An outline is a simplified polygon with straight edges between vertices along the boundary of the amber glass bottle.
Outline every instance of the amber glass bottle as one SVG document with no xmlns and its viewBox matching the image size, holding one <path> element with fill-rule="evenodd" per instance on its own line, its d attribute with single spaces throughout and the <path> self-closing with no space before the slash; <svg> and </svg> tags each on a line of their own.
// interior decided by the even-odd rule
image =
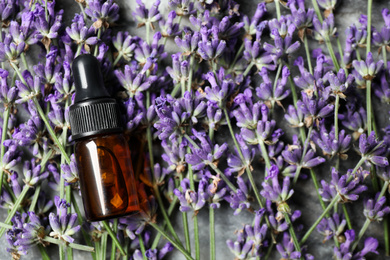
<svg viewBox="0 0 390 260">
<path fill-rule="evenodd" d="M 98 60 L 92 55 L 81 55 L 74 60 L 72 65 L 74 81 L 76 88 L 76 93 L 74 103 L 70 108 L 69 115 L 72 132 L 72 138 L 75 142 L 75 155 L 80 177 L 80 185 L 86 218 L 90 221 L 96 221 L 136 213 L 140 210 L 131 159 L 130 149 L 122 132 L 118 108 L 115 99 L 110 98 L 103 84 Z"/>
</svg>

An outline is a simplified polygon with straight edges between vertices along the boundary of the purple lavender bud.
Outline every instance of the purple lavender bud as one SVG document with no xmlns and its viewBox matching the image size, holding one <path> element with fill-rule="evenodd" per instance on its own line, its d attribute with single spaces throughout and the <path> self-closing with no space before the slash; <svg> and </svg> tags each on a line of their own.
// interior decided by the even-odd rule
<svg viewBox="0 0 390 260">
<path fill-rule="evenodd" d="M 104 1 L 103 4 L 101 1 L 97 0 L 93 0 L 88 2 L 87 8 L 85 8 L 85 14 L 90 17 L 93 22 L 93 26 L 97 29 L 101 28 L 103 26 L 108 29 L 109 25 L 113 23 L 119 19 L 119 6 L 111 0 Z"/>
<path fill-rule="evenodd" d="M 368 189 L 366 186 L 361 184 L 361 179 L 357 178 L 353 178 L 349 182 L 348 179 L 350 179 L 348 174 L 341 175 L 334 167 L 332 170 L 332 180 L 329 184 L 323 180 L 321 182 L 322 187 L 319 191 L 324 201 L 330 201 L 338 194 L 340 195 L 340 199 L 344 202 L 351 201 L 355 201 L 359 198 L 359 194 Z"/>
<path fill-rule="evenodd" d="M 247 35 L 252 35 L 256 34 L 257 30 L 257 26 L 258 26 L 260 21 L 264 15 L 267 11 L 266 7 L 266 3 L 259 3 L 253 16 L 251 19 L 247 16 L 243 16 L 244 28 Z"/>
<path fill-rule="evenodd" d="M 334 257 L 336 260 L 353 259 L 364 259 L 364 256 L 369 253 L 373 253 L 378 254 L 376 250 L 378 246 L 378 241 L 375 239 L 371 237 L 367 238 L 364 243 L 364 246 L 362 250 L 357 252 L 356 253 L 352 252 L 352 248 L 351 248 L 355 239 L 355 234 L 354 230 L 347 230 L 345 233 L 345 242 L 340 245 L 340 247 L 334 247 Z"/>
<path fill-rule="evenodd" d="M 175 11 L 171 11 L 168 15 L 167 19 L 165 22 L 163 18 L 159 21 L 159 25 L 161 29 L 162 36 L 165 37 L 174 37 L 180 34 L 179 28 L 179 24 L 178 23 L 174 23 L 174 19 L 176 18 L 176 13 Z"/>
<path fill-rule="evenodd" d="M 302 1 L 297 1 L 293 0 L 295 1 L 288 1 L 287 6 L 290 8 L 292 17 L 291 18 L 291 19 L 294 24 L 301 32 L 302 29 L 305 34 L 304 30 L 310 27 L 312 27 L 312 23 L 314 15 L 314 9 L 310 8 L 306 11 L 304 2 Z"/>
<path fill-rule="evenodd" d="M 77 225 L 77 214 L 75 213 L 71 214 L 67 214 L 67 209 L 71 205 L 65 201 L 67 200 L 60 199 L 57 195 L 54 200 L 55 205 L 57 209 L 57 214 L 53 213 L 50 213 L 49 218 L 49 222 L 51 227 L 53 231 L 49 235 L 55 238 L 67 241 L 67 242 L 71 243 L 75 240 L 71 236 L 78 232 L 82 226 Z"/>
<path fill-rule="evenodd" d="M 238 178 L 237 176 L 237 184 L 239 188 L 238 188 L 235 193 L 234 191 L 230 191 L 230 196 L 226 196 L 225 199 L 230 205 L 231 208 L 236 210 L 232 214 L 237 215 L 244 209 L 249 209 L 250 207 L 250 196 L 249 194 L 250 190 L 250 186 L 249 184 L 245 182 L 243 178 L 239 176 Z"/>
<path fill-rule="evenodd" d="M 114 46 L 117 50 L 118 52 L 118 56 L 123 57 L 126 61 L 130 61 L 133 56 L 134 51 L 137 45 L 139 38 L 135 36 L 135 37 L 131 36 L 127 31 L 123 32 L 124 31 L 120 31 L 113 39 L 112 41 Z"/>
<path fill-rule="evenodd" d="M 48 178 L 49 174 L 49 172 L 41 172 L 41 165 L 36 165 L 35 160 L 30 161 L 25 161 L 24 165 L 23 165 L 24 183 L 29 186 L 34 186 L 39 182 L 43 180 Z"/>
<path fill-rule="evenodd" d="M 168 2 L 170 9 L 175 10 L 171 12 L 175 12 L 178 16 L 186 16 L 194 14 L 196 14 L 197 10 L 194 7 L 194 2 L 186 0 L 172 0 Z"/>
<path fill-rule="evenodd" d="M 96 45 L 99 41 L 99 39 L 95 36 L 95 28 L 92 26 L 88 28 L 86 26 L 82 15 L 80 15 L 76 14 L 74 19 L 73 22 L 70 27 L 66 27 L 66 32 L 71 39 L 75 41 L 77 45 L 83 44 L 92 45 Z"/>
<path fill-rule="evenodd" d="M 133 11 L 133 15 L 136 21 L 138 21 L 138 27 L 145 26 L 143 25 L 150 26 L 152 27 L 153 30 L 153 23 L 159 21 L 162 17 L 158 9 L 161 1 L 159 0 L 155 1 L 150 9 L 147 9 L 142 1 L 143 0 L 137 0 L 137 6 L 134 12 Z"/>
<path fill-rule="evenodd" d="M 274 57 L 263 49 L 261 48 L 260 43 L 256 41 L 252 43 L 249 39 L 245 39 L 245 48 L 243 54 L 244 59 L 249 63 L 250 63 L 256 66 L 259 71 L 261 71 L 263 67 L 269 70 L 274 70 L 276 69 L 276 65 L 271 63 L 274 63 L 275 61 Z"/>
<path fill-rule="evenodd" d="M 244 158 L 244 163 L 241 159 L 238 152 L 237 148 L 235 148 L 235 153 L 232 153 L 228 155 L 227 162 L 230 169 L 230 172 L 237 173 L 239 177 L 240 176 L 244 173 L 246 168 L 249 167 L 252 171 L 253 167 L 251 165 L 255 155 L 255 148 L 251 148 L 253 147 L 247 145 L 244 140 L 242 136 L 238 134 L 235 134 L 236 138 L 241 150 L 241 152 Z"/>
<path fill-rule="evenodd" d="M 384 63 L 383 60 L 379 60 L 379 61 L 375 63 L 373 59 L 372 54 L 373 53 L 369 52 L 365 61 L 360 61 L 354 60 L 352 64 L 353 64 L 353 66 L 360 75 L 366 80 L 372 80 L 379 72 L 383 66 Z"/>
<path fill-rule="evenodd" d="M 278 210 L 279 212 L 286 213 L 290 213 L 290 209 L 287 203 L 287 200 L 291 197 L 294 192 L 290 187 L 290 178 L 286 176 L 283 180 L 283 182 L 282 187 L 280 184 L 278 178 L 278 173 L 277 173 L 272 176 L 269 176 L 272 182 L 272 185 L 266 181 L 262 182 L 263 190 L 259 193 L 268 200 L 269 200 L 277 204 Z"/>
<path fill-rule="evenodd" d="M 312 135 L 312 139 L 322 150 L 324 155 L 330 158 L 336 155 L 340 157 L 341 159 L 346 160 L 348 157 L 347 152 L 350 148 L 351 144 L 351 139 L 352 139 L 350 135 L 346 135 L 344 130 L 341 130 L 338 134 L 337 139 L 335 135 L 334 126 L 329 133 L 324 124 L 322 124 L 319 132 L 314 131 Z"/>
<path fill-rule="evenodd" d="M 338 0 L 317 0 L 318 5 L 322 8 L 330 12 L 335 9 L 336 5 L 338 4 Z"/>
<path fill-rule="evenodd" d="M 78 170 L 75 159 L 75 155 L 73 153 L 70 157 L 71 161 L 70 164 L 63 164 L 61 165 L 61 169 L 63 172 L 63 177 L 68 185 L 71 184 L 76 183 L 79 179 L 79 175 Z"/>
<path fill-rule="evenodd" d="M 217 77 L 217 79 L 214 74 L 215 73 L 210 72 L 205 75 L 205 79 L 209 82 L 210 86 L 205 87 L 206 98 L 211 102 L 217 105 L 221 109 L 225 108 L 227 98 L 233 93 L 235 84 L 234 83 L 232 79 L 221 79 Z"/>
<path fill-rule="evenodd" d="M 313 18 L 313 23 L 315 31 L 315 37 L 318 41 L 323 42 L 328 38 L 332 36 L 336 35 L 337 29 L 335 26 L 334 17 L 332 13 L 323 21 L 322 25 L 321 23 L 315 15 Z"/>
<path fill-rule="evenodd" d="M 282 258 L 287 259 L 296 260 L 301 259 L 301 253 L 297 251 L 294 251 L 295 249 L 293 242 L 291 238 L 288 233 L 284 232 L 283 234 L 283 238 L 282 243 L 279 243 L 275 246 L 282 257 Z"/>
<path fill-rule="evenodd" d="M 376 139 L 374 130 L 373 130 L 367 138 L 366 134 L 362 134 L 359 139 L 359 151 L 363 157 L 364 157 L 370 162 L 381 167 L 385 167 L 389 165 L 387 158 L 383 155 L 385 155 L 386 147 L 387 147 L 384 141 L 380 141 Z"/>
<path fill-rule="evenodd" d="M 386 201 L 386 197 L 385 196 L 379 197 L 380 193 L 376 193 L 375 199 L 366 199 L 364 203 L 364 211 L 363 213 L 366 217 L 368 219 L 371 221 L 378 221 L 378 222 L 383 220 L 383 217 L 390 213 L 390 208 L 389 206 L 385 206 Z"/>
<path fill-rule="evenodd" d="M 345 228 L 347 224 L 347 222 L 343 215 L 335 213 L 331 217 L 322 219 L 321 221 L 317 227 L 317 231 L 324 236 L 324 238 L 323 242 L 324 242 L 330 239 L 334 236 L 338 237 L 343 234 Z"/>
<path fill-rule="evenodd" d="M 194 214 L 198 214 L 199 210 L 203 208 L 206 203 L 206 201 L 208 198 L 208 194 L 206 190 L 207 186 L 207 182 L 203 180 L 200 181 L 198 187 L 198 191 L 194 191 L 190 189 L 189 184 L 189 180 L 185 178 L 181 183 L 182 191 L 178 190 L 180 189 L 176 189 L 175 188 L 174 193 L 178 198 L 180 202 L 180 211 L 185 212 L 194 211 Z"/>
</svg>

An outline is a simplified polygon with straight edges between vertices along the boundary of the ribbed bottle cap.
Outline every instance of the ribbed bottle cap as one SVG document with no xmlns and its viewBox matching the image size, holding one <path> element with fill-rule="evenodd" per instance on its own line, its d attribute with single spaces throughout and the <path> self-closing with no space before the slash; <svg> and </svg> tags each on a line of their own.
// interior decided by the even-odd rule
<svg viewBox="0 0 390 260">
<path fill-rule="evenodd" d="M 69 116 L 72 134 L 72 139 L 75 140 L 86 137 L 99 134 L 107 134 L 116 132 L 120 132 L 123 130 L 120 123 L 119 109 L 115 99 L 111 98 L 105 88 L 102 77 L 98 60 L 92 55 L 88 54 L 78 56 L 74 61 L 72 65 L 73 75 L 76 91 L 74 103 L 70 108 L 69 112 Z"/>
</svg>

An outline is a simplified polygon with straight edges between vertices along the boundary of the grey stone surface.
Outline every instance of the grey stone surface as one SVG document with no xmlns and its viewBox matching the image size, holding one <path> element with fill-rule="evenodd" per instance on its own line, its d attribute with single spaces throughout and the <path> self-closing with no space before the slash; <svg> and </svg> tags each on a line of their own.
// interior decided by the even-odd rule
<svg viewBox="0 0 390 260">
<path fill-rule="evenodd" d="M 235 239 L 235 232 L 244 225 L 252 222 L 252 214 L 243 212 L 237 216 L 233 216 L 232 211 L 225 203 L 221 209 L 217 210 L 215 219 L 216 231 L 216 247 L 217 259 L 234 259 L 226 246 L 226 239 Z M 291 202 L 292 209 L 299 209 L 302 213 L 301 222 L 306 230 L 322 212 L 311 179 L 299 181 Z M 366 1 L 360 0 L 343 0 L 340 6 L 336 11 L 336 25 L 340 33 L 341 43 L 344 39 L 344 33 L 346 26 L 357 22 L 360 15 L 366 13 Z M 132 18 L 131 12 L 135 7 L 135 0 L 117 0 L 121 8 L 121 19 L 116 30 L 128 29 L 131 34 L 144 36 L 144 29 L 136 29 L 136 25 Z M 322 237 L 315 231 L 307 243 L 308 251 L 318 259 L 332 259 L 333 246 L 330 242 L 323 244 Z M 209 241 L 208 212 L 204 210 L 199 213 L 199 222 L 201 253 L 201 260 L 209 260 Z M 69 25 L 75 12 L 79 12 L 79 6 L 72 0 L 57 0 L 58 7 L 64 9 L 65 13 L 64 24 Z M 380 255 L 368 259 L 390 259 L 384 256 L 383 231 L 383 224 L 372 223 L 366 235 L 372 235 L 378 238 L 380 242 Z M 362 202 L 361 200 L 352 207 L 348 207 L 352 220 L 353 225 L 358 232 L 364 220 L 362 212 Z M 380 13 L 383 7 L 390 7 L 389 1 L 374 1 L 373 10 L 373 24 L 380 27 L 383 23 Z M 388 113 L 389 107 L 378 102 L 374 109 L 381 127 L 388 123 Z M 252 0 L 240 0 L 239 2 L 244 13 L 252 15 L 258 1 Z M 172 218 L 175 227 L 180 237 L 184 242 L 181 214 L 177 211 Z M 291 135 L 298 133 L 293 129 L 287 127 L 282 119 L 282 113 L 280 109 L 276 114 L 280 121 L 280 125 L 286 132 L 286 139 L 291 141 Z M 330 163 L 316 170 L 319 179 L 330 179 Z M 6 251 L 7 244 L 3 236 L 0 243 L 0 259 L 10 259 L 10 255 Z M 260 185 L 263 173 L 263 167 L 260 163 L 255 166 L 255 179 Z M 21 259 L 40 259 L 40 253 L 35 249 Z M 89 254 L 74 250 L 74 259 L 91 259 Z M 58 259 L 58 250 L 56 246 L 50 246 L 48 251 L 52 259 Z M 230 138 L 227 129 L 222 129 L 217 136 L 219 140 L 225 140 Z M 179 253 L 174 251 L 166 259 L 186 259 Z M 273 4 L 269 4 L 269 16 L 275 17 Z M 342 169 L 353 168 L 353 164 L 341 164 Z M 5 219 L 7 215 L 6 211 L 0 210 L 0 218 Z M 174 46 L 168 40 L 168 50 L 173 52 Z M 189 214 L 191 238 L 193 231 L 191 216 Z M 167 10 L 167 0 L 162 3 L 162 10 Z M 275 254 L 269 259 L 280 259 L 279 255 Z M 318 44 L 311 40 L 311 46 L 317 48 Z M 254 81 L 253 85 L 257 87 L 258 83 Z M 282 8 L 283 14 L 288 12 Z M 152 1 L 145 1 L 150 5 Z M 351 152 L 351 159 L 354 153 Z"/>
</svg>

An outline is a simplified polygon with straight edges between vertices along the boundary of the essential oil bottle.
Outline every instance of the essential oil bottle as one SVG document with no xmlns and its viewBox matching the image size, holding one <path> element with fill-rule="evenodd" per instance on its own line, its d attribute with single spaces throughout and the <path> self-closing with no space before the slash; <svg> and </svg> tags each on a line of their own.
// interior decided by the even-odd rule
<svg viewBox="0 0 390 260">
<path fill-rule="evenodd" d="M 80 186 L 86 218 L 90 221 L 97 221 L 121 216 L 136 213 L 140 210 L 130 151 L 128 144 L 123 134 L 123 128 L 121 127 L 119 109 L 115 99 L 111 98 L 105 88 L 98 60 L 93 55 L 85 54 L 77 57 L 72 63 L 73 74 L 76 91 L 74 103 L 70 108 L 69 115 L 73 140 L 75 141 L 75 156 L 79 170 Z"/>
</svg>

